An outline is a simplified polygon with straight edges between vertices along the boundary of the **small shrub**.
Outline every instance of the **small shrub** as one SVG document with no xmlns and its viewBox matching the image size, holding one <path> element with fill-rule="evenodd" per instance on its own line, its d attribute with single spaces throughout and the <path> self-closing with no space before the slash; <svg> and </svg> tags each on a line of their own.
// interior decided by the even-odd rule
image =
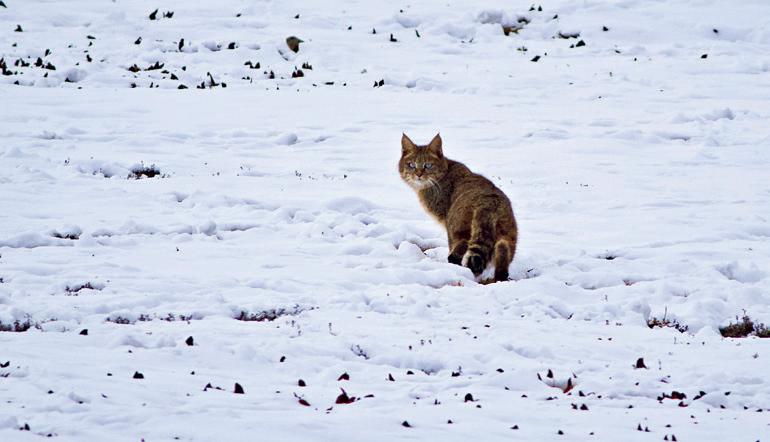
<svg viewBox="0 0 770 442">
<path fill-rule="evenodd" d="M 12 323 L 7 324 L 0 321 L 0 332 L 25 332 L 30 329 L 34 327 L 40 327 L 36 324 L 34 324 L 28 319 L 22 321 L 16 320 Z"/>
<path fill-rule="evenodd" d="M 669 320 L 667 317 L 667 309 L 662 319 L 657 318 L 653 317 L 647 320 L 647 324 L 649 328 L 673 328 L 682 333 L 686 333 L 689 329 L 689 325 L 684 325 L 680 323 L 676 320 Z"/>
<path fill-rule="evenodd" d="M 744 315 L 741 319 L 736 316 L 736 323 L 731 323 L 724 327 L 720 327 L 720 332 L 723 337 L 736 338 L 742 338 L 753 334 L 754 335 L 761 338 L 770 338 L 770 330 L 762 323 L 755 323 L 745 312 Z"/>
</svg>

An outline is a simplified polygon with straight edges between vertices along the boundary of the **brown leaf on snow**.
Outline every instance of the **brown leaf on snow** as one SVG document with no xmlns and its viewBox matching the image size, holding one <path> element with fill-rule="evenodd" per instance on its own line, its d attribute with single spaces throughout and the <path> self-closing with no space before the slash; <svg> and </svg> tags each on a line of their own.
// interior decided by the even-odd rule
<svg viewBox="0 0 770 442">
<path fill-rule="evenodd" d="M 567 393 L 574 388 L 574 384 L 572 382 L 572 378 L 569 378 L 566 385 L 563 389 L 564 393 Z"/>
<path fill-rule="evenodd" d="M 355 396 L 351 397 L 347 395 L 346 391 L 343 389 L 341 389 L 342 393 L 336 398 L 335 403 L 336 404 L 349 404 L 355 402 L 356 398 Z"/>
<path fill-rule="evenodd" d="M 556 378 L 552 370 L 549 369 L 545 377 L 541 376 L 538 372 L 537 376 L 539 380 L 540 380 L 550 387 L 557 388 L 561 389 L 564 393 L 568 393 L 575 387 L 577 376 L 573 373 L 565 380 L 561 380 Z"/>
</svg>

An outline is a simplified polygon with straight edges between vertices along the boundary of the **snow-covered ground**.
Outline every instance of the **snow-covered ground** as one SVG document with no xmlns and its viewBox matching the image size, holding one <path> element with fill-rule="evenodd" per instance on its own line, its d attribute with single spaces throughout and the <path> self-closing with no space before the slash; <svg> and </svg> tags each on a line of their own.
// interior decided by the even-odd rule
<svg viewBox="0 0 770 442">
<path fill-rule="evenodd" d="M 768 440 L 770 433 L 770 339 L 723 339 L 718 330 L 744 314 L 770 325 L 770 3 L 764 0 L 595 1 L 505 2 L 328 2 L 5 0 L 0 5 L 0 134 L 0 328 L 29 330 L 0 333 L 0 441 L 27 441 L 50 435 L 66 441 L 379 440 Z M 520 242 L 509 282 L 478 286 L 467 269 L 447 264 L 445 232 L 427 216 L 396 171 L 402 130 L 421 143 L 441 130 L 446 155 L 489 177 L 510 196 L 520 225 Z M 296 54 L 284 42 L 292 34 L 303 40 Z M 655 319 L 676 327 L 648 328 Z"/>
</svg>

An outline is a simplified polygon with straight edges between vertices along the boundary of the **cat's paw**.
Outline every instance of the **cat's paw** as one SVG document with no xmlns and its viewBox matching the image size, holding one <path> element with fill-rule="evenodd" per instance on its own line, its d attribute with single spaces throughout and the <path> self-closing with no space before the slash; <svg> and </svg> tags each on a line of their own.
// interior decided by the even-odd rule
<svg viewBox="0 0 770 442">
<path fill-rule="evenodd" d="M 450 254 L 447 259 L 449 263 L 457 265 L 461 265 L 462 261 L 462 255 Z"/>
<path fill-rule="evenodd" d="M 473 273 L 476 276 L 480 275 L 483 271 L 486 265 L 482 256 L 478 254 L 468 253 L 467 258 L 466 267 L 470 269 Z"/>
</svg>

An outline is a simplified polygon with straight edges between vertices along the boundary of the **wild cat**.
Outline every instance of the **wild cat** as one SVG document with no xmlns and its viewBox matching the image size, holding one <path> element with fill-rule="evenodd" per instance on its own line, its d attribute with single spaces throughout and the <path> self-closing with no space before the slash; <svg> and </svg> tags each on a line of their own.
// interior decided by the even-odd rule
<svg viewBox="0 0 770 442">
<path fill-rule="evenodd" d="M 489 180 L 482 176 L 474 173 L 462 163 L 444 157 L 441 137 L 437 134 L 428 145 L 416 146 L 407 135 L 402 134 L 402 154 L 399 163 L 399 171 L 403 180 L 416 191 L 423 207 L 446 228 L 449 247 L 448 262 L 469 268 L 478 279 L 489 265 L 494 266 L 494 281 L 507 281 L 509 266 L 514 257 L 517 239 L 517 226 L 510 202 L 506 195 Z"/>
</svg>

